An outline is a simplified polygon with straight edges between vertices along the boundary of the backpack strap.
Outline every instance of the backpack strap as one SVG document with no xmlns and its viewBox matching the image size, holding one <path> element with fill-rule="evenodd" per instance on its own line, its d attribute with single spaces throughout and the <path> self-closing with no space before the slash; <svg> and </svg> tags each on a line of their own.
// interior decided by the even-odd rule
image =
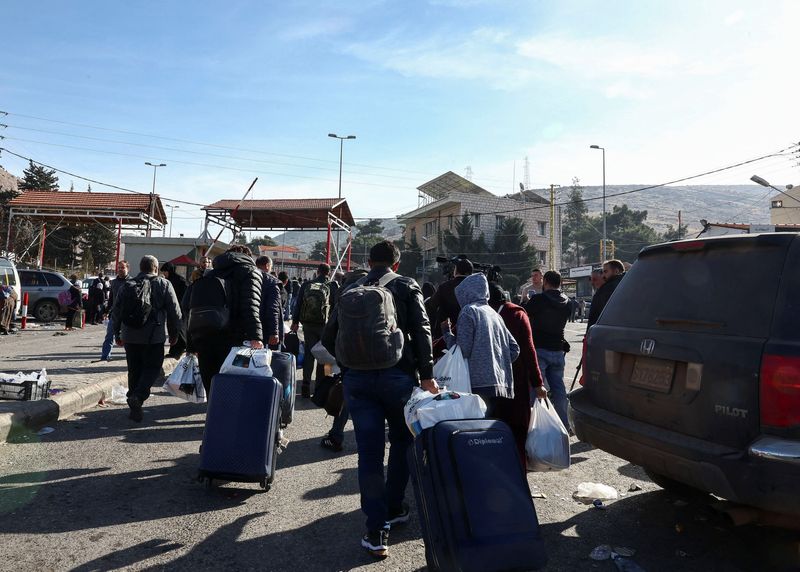
<svg viewBox="0 0 800 572">
<path fill-rule="evenodd" d="M 391 271 L 380 278 L 377 283 L 379 287 L 386 287 L 389 283 L 395 279 L 400 277 L 400 275 Z"/>
</svg>

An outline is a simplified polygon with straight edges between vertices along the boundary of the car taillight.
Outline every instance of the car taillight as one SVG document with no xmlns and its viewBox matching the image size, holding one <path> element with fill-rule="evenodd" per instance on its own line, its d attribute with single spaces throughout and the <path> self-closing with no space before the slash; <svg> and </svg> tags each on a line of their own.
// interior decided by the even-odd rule
<svg viewBox="0 0 800 572">
<path fill-rule="evenodd" d="M 690 241 L 678 242 L 671 244 L 672 250 L 685 251 L 702 250 L 705 246 L 706 242 L 701 240 L 699 241 Z"/>
<path fill-rule="evenodd" d="M 585 386 L 585 376 L 587 364 L 587 355 L 588 341 L 588 337 L 586 334 L 583 339 L 582 346 L 583 346 L 581 360 L 581 373 L 579 383 L 581 386 Z"/>
<path fill-rule="evenodd" d="M 783 428 L 800 425 L 800 357 L 772 355 L 763 355 L 760 376 L 760 416 L 762 425 Z"/>
</svg>

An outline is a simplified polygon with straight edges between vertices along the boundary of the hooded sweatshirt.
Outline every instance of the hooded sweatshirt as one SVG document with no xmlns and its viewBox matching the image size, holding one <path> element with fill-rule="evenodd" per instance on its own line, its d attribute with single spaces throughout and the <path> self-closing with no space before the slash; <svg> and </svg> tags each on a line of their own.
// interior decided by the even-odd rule
<svg viewBox="0 0 800 572">
<path fill-rule="evenodd" d="M 496 397 L 514 398 L 512 363 L 519 356 L 520 348 L 506 327 L 501 317 L 488 305 L 489 294 L 487 278 L 482 274 L 478 273 L 465 278 L 455 289 L 456 297 L 461 307 L 457 323 L 457 333 L 455 337 L 449 332 L 444 333 L 449 348 L 457 344 L 469 365 L 471 386 L 473 391 L 493 393 Z"/>
<path fill-rule="evenodd" d="M 534 344 L 536 348 L 553 351 L 564 351 L 564 329 L 571 312 L 571 303 L 567 296 L 557 289 L 550 289 L 545 291 L 540 295 L 534 296 L 525 307 L 529 315 Z"/>
</svg>

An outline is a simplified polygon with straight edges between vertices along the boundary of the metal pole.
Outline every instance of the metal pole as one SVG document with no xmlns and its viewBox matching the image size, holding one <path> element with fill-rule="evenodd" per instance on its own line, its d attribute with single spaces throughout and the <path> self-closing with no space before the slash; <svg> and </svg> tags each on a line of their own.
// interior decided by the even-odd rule
<svg viewBox="0 0 800 572">
<path fill-rule="evenodd" d="M 341 199 L 342 172 L 343 156 L 343 138 L 340 138 L 340 167 L 339 171 L 338 192 L 338 198 Z"/>
<path fill-rule="evenodd" d="M 605 148 L 601 148 L 602 150 L 602 170 L 603 182 L 602 180 L 603 188 L 603 245 L 602 249 L 603 255 L 603 263 L 607 258 L 607 235 L 606 212 L 606 194 L 605 153 Z"/>
<path fill-rule="evenodd" d="M 554 227 L 555 219 L 554 208 L 555 210 L 554 201 L 554 189 L 555 185 L 551 183 L 550 188 L 550 231 L 549 254 L 549 267 L 552 271 L 555 269 L 554 262 Z"/>
<path fill-rule="evenodd" d="M 45 249 L 46 233 L 47 235 L 46 223 L 42 223 L 42 235 L 40 249 L 38 264 L 38 268 L 41 269 L 43 265 L 44 255 Z"/>
<path fill-rule="evenodd" d="M 115 270 L 120 260 L 121 233 L 122 231 L 122 219 L 118 219 L 118 229 L 116 245 L 116 251 Z"/>
<path fill-rule="evenodd" d="M 150 197 L 149 214 L 146 237 L 151 237 L 151 222 L 153 217 L 154 205 L 155 190 L 156 176 L 157 166 L 153 165 L 154 170 L 153 179 L 152 189 Z"/>
</svg>

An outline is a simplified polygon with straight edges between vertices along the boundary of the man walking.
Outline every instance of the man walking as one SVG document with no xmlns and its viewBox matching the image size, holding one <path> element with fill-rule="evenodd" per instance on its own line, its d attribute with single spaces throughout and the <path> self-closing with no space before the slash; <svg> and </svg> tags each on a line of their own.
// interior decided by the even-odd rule
<svg viewBox="0 0 800 572">
<path fill-rule="evenodd" d="M 109 310 L 108 317 L 107 332 L 102 347 L 100 361 L 110 361 L 114 338 L 114 322 L 112 310 L 119 293 L 121 287 L 129 278 L 129 264 L 126 260 L 121 260 L 117 263 L 116 276 L 110 283 L 108 305 Z"/>
<path fill-rule="evenodd" d="M 540 269 L 538 267 L 531 270 L 531 280 L 520 287 L 519 293 L 521 297 L 521 305 L 525 305 L 534 294 L 541 294 L 543 291 L 543 275 Z"/>
<path fill-rule="evenodd" d="M 177 272 L 174 264 L 170 262 L 164 262 L 160 269 L 164 276 L 172 285 L 180 305 L 188 287 L 188 283 L 185 278 Z M 181 322 L 177 337 L 177 341 L 170 349 L 168 356 L 178 360 L 186 349 L 186 334 L 184 324 L 185 323 Z"/>
<path fill-rule="evenodd" d="M 297 303 L 292 316 L 293 322 L 291 326 L 292 332 L 297 332 L 301 323 L 303 327 L 303 335 L 306 350 L 303 367 L 303 377 L 301 391 L 303 397 L 308 398 L 311 394 L 311 378 L 315 368 L 315 362 L 311 350 L 321 339 L 323 328 L 328 319 L 332 303 L 336 299 L 338 291 L 338 284 L 329 280 L 330 268 L 328 264 L 323 263 L 318 266 L 316 278 L 312 281 L 303 283 L 299 291 Z M 316 364 L 316 380 L 321 380 L 324 376 L 324 369 L 322 364 Z"/>
<path fill-rule="evenodd" d="M 596 323 L 609 299 L 624 276 L 625 270 L 623 263 L 620 260 L 614 259 L 603 262 L 603 277 L 604 283 L 595 291 L 590 308 L 587 329 Z"/>
<path fill-rule="evenodd" d="M 269 256 L 259 256 L 256 261 L 256 267 L 262 272 L 262 291 L 260 309 L 260 318 L 264 337 L 267 341 L 268 346 L 274 349 L 282 344 L 283 336 L 283 312 L 281 307 L 280 284 L 277 278 L 271 274 L 273 262 Z"/>
<path fill-rule="evenodd" d="M 112 317 L 114 333 L 117 345 L 125 347 L 128 372 L 128 387 L 127 400 L 130 410 L 129 419 L 140 423 L 143 417 L 142 406 L 149 396 L 152 385 L 160 374 L 164 358 L 164 343 L 169 332 L 170 343 L 174 344 L 180 323 L 181 313 L 173 287 L 168 281 L 158 275 L 158 261 L 154 256 L 146 255 L 140 260 L 140 273 L 132 280 L 124 284 L 115 303 Z"/>
<path fill-rule="evenodd" d="M 461 307 L 455 293 L 456 287 L 468 276 L 472 275 L 474 270 L 472 262 L 466 258 L 462 258 L 457 261 L 455 265 L 453 278 L 441 284 L 440 286 L 431 297 L 427 306 L 434 315 L 429 318 L 433 321 L 431 329 L 433 335 L 436 339 L 442 335 L 441 324 L 448 320 L 455 325 L 458 318 Z"/>
<path fill-rule="evenodd" d="M 402 333 L 402 353 L 399 361 L 391 367 L 375 369 L 345 369 L 343 375 L 345 401 L 353 421 L 358 453 L 358 472 L 362 511 L 366 516 L 366 532 L 361 539 L 361 545 L 374 557 L 383 558 L 387 557 L 389 528 L 408 521 L 408 507 L 404 501 L 409 472 L 406 453 L 413 437 L 405 425 L 403 407 L 416 385 L 437 394 L 439 388 L 432 377 L 433 361 L 430 328 L 419 285 L 413 279 L 394 274 L 399 265 L 400 252 L 391 241 L 383 241 L 373 246 L 369 255 L 370 273 L 343 292 L 339 302 L 339 313 L 334 313 L 324 332 L 324 345 L 334 355 L 340 330 L 359 331 L 358 324 L 339 322 L 349 292 L 361 285 L 384 287 L 391 295 L 395 307 L 397 327 Z M 386 422 L 388 426 L 389 451 L 388 468 L 384 478 L 385 430 Z M 348 343 L 358 345 L 358 340 L 341 340 L 339 344 Z M 372 353 L 364 353 L 367 360 Z"/>
<path fill-rule="evenodd" d="M 246 342 L 254 349 L 264 348 L 260 316 L 261 292 L 263 279 L 254 262 L 249 248 L 244 245 L 233 245 L 224 253 L 217 256 L 213 261 L 213 270 L 208 271 L 192 285 L 191 295 L 188 304 L 190 314 L 187 351 L 197 353 L 200 373 L 207 395 L 211 393 L 211 380 L 219 371 L 231 348 L 242 345 Z M 197 331 L 192 328 L 193 311 L 206 311 L 215 307 L 224 312 L 227 308 L 227 325 L 213 332 Z"/>
<path fill-rule="evenodd" d="M 571 311 L 569 298 L 560 291 L 561 275 L 556 271 L 546 271 L 543 277 L 543 294 L 532 297 L 526 307 L 530 320 L 533 340 L 536 350 L 540 370 L 549 387 L 555 409 L 565 428 L 569 429 L 567 409 L 568 403 L 564 382 L 565 352 L 566 345 L 564 330 Z M 536 397 L 532 394 L 531 401 Z"/>
</svg>

